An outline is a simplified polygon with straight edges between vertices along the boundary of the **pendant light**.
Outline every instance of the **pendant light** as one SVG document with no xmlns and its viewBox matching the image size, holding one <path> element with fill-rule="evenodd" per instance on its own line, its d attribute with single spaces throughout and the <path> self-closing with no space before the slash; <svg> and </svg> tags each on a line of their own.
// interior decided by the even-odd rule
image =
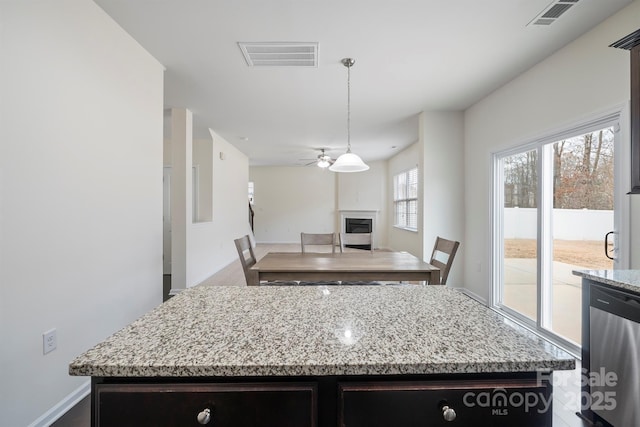
<svg viewBox="0 0 640 427">
<path fill-rule="evenodd" d="M 357 172 L 369 170 L 369 166 L 365 164 L 359 156 L 351 152 L 350 135 L 350 70 L 356 61 L 351 58 L 344 58 L 341 62 L 347 69 L 348 78 L 347 83 L 347 150 L 345 154 L 340 155 L 329 169 L 334 172 Z"/>
</svg>

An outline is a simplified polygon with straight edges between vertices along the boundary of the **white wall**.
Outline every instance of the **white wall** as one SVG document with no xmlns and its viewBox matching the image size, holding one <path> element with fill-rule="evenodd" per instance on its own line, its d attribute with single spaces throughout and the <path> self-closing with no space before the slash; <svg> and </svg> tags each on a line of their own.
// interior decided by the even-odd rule
<svg viewBox="0 0 640 427">
<path fill-rule="evenodd" d="M 188 287 L 188 278 L 187 253 L 191 221 L 193 216 L 192 162 L 193 156 L 193 139 L 192 135 L 193 123 L 192 112 L 186 108 L 171 108 L 171 167 L 169 191 L 170 218 L 171 276 L 171 288 L 170 295 L 174 295 L 178 292 Z"/>
<path fill-rule="evenodd" d="M 206 181 L 206 167 L 209 163 L 211 182 L 201 182 L 201 203 L 211 204 L 210 221 L 192 223 L 190 215 L 184 216 L 187 220 L 182 224 L 177 224 L 178 234 L 172 229 L 172 235 L 184 240 L 184 248 L 172 249 L 172 294 L 196 285 L 237 259 L 237 251 L 233 240 L 251 232 L 248 217 L 248 157 L 210 129 L 211 139 L 193 139 L 193 162 L 203 166 L 201 178 Z M 164 164 L 171 167 L 176 149 L 187 151 L 189 147 L 182 146 L 181 142 L 173 147 L 171 137 L 164 141 Z M 192 192 L 183 188 L 172 187 L 172 192 L 185 200 L 176 209 L 188 210 L 192 203 Z M 176 273 L 185 275 L 182 282 Z M 165 121 L 171 121 L 171 115 L 167 115 Z M 171 131 L 170 126 L 166 126 L 166 131 Z M 176 249 L 180 251 L 177 255 L 173 253 Z M 179 153 L 178 158 L 186 158 Z M 175 202 L 173 193 L 170 198 Z"/>
<path fill-rule="evenodd" d="M 92 2 L 84 0 L 35 1 L 0 2 L 0 73 L 0 333 L 0 426 L 24 426 L 32 423 L 88 382 L 88 378 L 68 376 L 68 364 L 74 357 L 162 302 L 162 135 L 163 67 Z M 57 328 L 58 349 L 46 355 L 42 354 L 42 331 Z"/>
<path fill-rule="evenodd" d="M 462 112 L 423 112 L 420 116 L 420 139 L 423 145 L 424 166 L 422 171 L 423 199 L 423 256 L 425 260 L 430 259 L 434 244 L 437 236 L 461 242 L 451 268 L 447 282 L 447 286 L 460 287 L 464 286 L 464 254 L 465 250 L 464 229 L 465 208 L 464 203 L 464 117 Z M 473 215 L 473 211 L 465 213 Z"/>
<path fill-rule="evenodd" d="M 187 287 L 196 285 L 238 258 L 235 246 L 234 240 L 250 232 L 248 216 L 248 158 L 218 135 L 212 132 L 213 144 L 213 218 L 211 222 L 188 224 L 189 229 L 187 245 Z M 222 160 L 219 153 L 223 153 Z"/>
<path fill-rule="evenodd" d="M 338 232 L 336 214 L 337 197 L 336 192 L 336 173 L 316 167 L 268 167 L 263 166 L 249 168 L 249 180 L 254 181 L 254 212 L 254 232 L 257 243 L 300 243 L 300 232 L 320 233 Z"/>
<path fill-rule="evenodd" d="M 249 178 L 255 185 L 254 223 L 256 241 L 262 243 L 298 243 L 300 239 L 300 232 L 341 232 L 339 210 L 366 210 L 377 211 L 376 221 L 377 227 L 375 242 L 377 247 L 387 247 L 387 170 L 386 161 L 369 162 L 369 171 L 354 173 L 336 173 L 316 167 L 269 167 L 259 166 L 250 168 Z"/>
<path fill-rule="evenodd" d="M 629 64 L 630 60 L 628 51 L 607 47 L 613 42 L 638 29 L 640 10 L 640 2 L 636 1 L 592 30 L 476 104 L 465 112 L 465 203 L 467 210 L 465 224 L 465 266 L 466 288 L 487 300 L 490 294 L 490 254 L 491 153 L 529 141 L 534 138 L 620 104 L 628 103 L 630 96 Z M 640 242 L 640 199 L 632 197 L 632 242 Z M 638 247 L 632 247 L 632 266 L 640 267 Z"/>
<path fill-rule="evenodd" d="M 213 214 L 213 159 L 214 147 L 211 139 L 194 139 L 193 144 L 193 164 L 197 171 L 197 185 L 194 191 L 194 197 L 197 193 L 197 212 L 195 216 L 197 222 L 208 222 L 212 220 Z M 248 170 L 248 167 L 243 168 Z"/>
</svg>

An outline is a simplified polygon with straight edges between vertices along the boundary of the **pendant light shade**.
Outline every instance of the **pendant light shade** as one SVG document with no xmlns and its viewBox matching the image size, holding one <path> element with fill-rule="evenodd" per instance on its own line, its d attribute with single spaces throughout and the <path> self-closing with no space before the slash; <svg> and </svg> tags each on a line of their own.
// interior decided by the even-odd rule
<svg viewBox="0 0 640 427">
<path fill-rule="evenodd" d="M 345 154 L 340 155 L 329 169 L 334 172 L 359 172 L 368 170 L 369 166 L 365 164 L 359 156 L 351 152 L 350 135 L 350 68 L 354 65 L 355 60 L 351 58 L 344 58 L 341 63 L 346 67 L 348 72 L 347 87 L 347 150 Z"/>
<path fill-rule="evenodd" d="M 357 155 L 348 151 L 347 153 L 340 155 L 334 163 L 329 169 L 335 172 L 357 172 L 369 170 L 369 166 L 365 164 L 361 158 Z"/>
</svg>

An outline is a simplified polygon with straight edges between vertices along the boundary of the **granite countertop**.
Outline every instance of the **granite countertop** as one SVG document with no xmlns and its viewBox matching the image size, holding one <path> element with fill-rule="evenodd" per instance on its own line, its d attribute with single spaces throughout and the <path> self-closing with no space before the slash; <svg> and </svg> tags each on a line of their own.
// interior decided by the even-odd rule
<svg viewBox="0 0 640 427">
<path fill-rule="evenodd" d="M 572 274 L 597 282 L 605 284 L 623 290 L 631 291 L 636 293 L 640 293 L 640 270 L 574 270 Z"/>
<path fill-rule="evenodd" d="M 323 286 L 193 287 L 176 296 L 70 362 L 70 375 L 114 377 L 310 376 L 512 372 L 573 369 L 576 363 L 572 356 L 527 331 L 490 309 L 459 292 L 443 286 L 394 285 L 390 286 Z"/>
</svg>

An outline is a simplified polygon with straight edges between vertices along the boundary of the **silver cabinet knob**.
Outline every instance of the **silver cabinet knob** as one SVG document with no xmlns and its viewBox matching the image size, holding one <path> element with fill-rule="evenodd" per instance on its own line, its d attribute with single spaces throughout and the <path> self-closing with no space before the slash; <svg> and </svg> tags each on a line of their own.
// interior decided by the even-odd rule
<svg viewBox="0 0 640 427">
<path fill-rule="evenodd" d="M 204 425 L 209 423 L 211 419 L 211 413 L 210 409 L 207 408 L 202 411 L 198 414 L 197 419 L 198 423 Z"/>
<path fill-rule="evenodd" d="M 442 411 L 444 420 L 450 422 L 450 421 L 454 421 L 456 418 L 456 413 L 454 409 L 446 405 L 442 407 Z"/>
</svg>

